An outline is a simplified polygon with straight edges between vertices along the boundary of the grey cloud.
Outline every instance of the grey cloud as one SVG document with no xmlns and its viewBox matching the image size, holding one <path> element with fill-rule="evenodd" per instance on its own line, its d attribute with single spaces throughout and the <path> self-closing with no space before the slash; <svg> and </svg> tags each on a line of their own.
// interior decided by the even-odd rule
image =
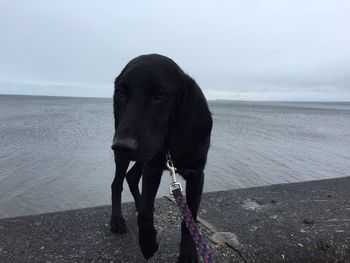
<svg viewBox="0 0 350 263">
<path fill-rule="evenodd" d="M 258 100 L 267 97 L 273 99 L 313 99 L 317 90 L 317 99 L 350 100 L 349 88 L 350 80 L 350 34 L 348 30 L 350 6 L 348 1 L 336 0 L 284 1 L 274 0 L 264 1 L 191 1 L 138 1 L 118 2 L 110 0 L 102 1 L 52 1 L 36 0 L 32 1 L 4 0 L 0 2 L 0 58 L 0 93 L 42 93 L 48 95 L 96 96 L 111 97 L 114 77 L 131 58 L 144 53 L 159 53 L 170 56 L 186 71 L 195 78 L 210 99 L 218 98 L 224 94 L 228 98 L 253 99 Z M 59 87 L 54 83 L 71 84 L 70 88 Z M 12 83 L 11 88 L 5 85 L 6 81 Z M 34 83 L 42 85 L 36 89 Z"/>
</svg>

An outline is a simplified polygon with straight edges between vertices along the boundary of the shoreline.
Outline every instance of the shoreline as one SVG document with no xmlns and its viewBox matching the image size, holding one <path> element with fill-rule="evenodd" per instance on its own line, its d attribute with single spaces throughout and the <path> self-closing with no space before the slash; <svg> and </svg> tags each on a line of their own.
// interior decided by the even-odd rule
<svg viewBox="0 0 350 263">
<path fill-rule="evenodd" d="M 251 188 L 207 193 L 203 194 L 199 215 L 203 231 L 220 262 L 350 262 L 350 190 L 350 177 L 339 178 L 287 184 L 282 184 Z M 0 219 L 0 262 L 41 262 L 45 261 L 56 262 L 77 262 L 90 261 L 113 262 L 146 262 L 138 249 L 136 215 L 133 202 L 122 204 L 124 214 L 128 227 L 128 232 L 124 235 L 116 235 L 109 232 L 109 220 L 110 206 L 104 206 L 20 217 Z M 176 205 L 167 197 L 156 199 L 155 223 L 161 248 L 149 262 L 173 262 L 178 253 L 180 220 Z"/>
</svg>

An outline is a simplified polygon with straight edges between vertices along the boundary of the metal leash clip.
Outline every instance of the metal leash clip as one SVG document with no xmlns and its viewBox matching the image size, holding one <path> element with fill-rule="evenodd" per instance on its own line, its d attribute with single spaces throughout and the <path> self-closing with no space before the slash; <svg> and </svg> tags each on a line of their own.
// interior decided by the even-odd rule
<svg viewBox="0 0 350 263">
<path fill-rule="evenodd" d="M 174 166 L 172 161 L 168 159 L 166 162 L 166 165 L 169 171 L 172 178 L 172 182 L 169 187 L 170 193 L 172 195 L 173 195 L 173 191 L 177 189 L 180 189 L 181 193 L 183 191 L 182 187 L 180 183 L 181 182 L 177 182 L 176 177 L 176 168 Z"/>
</svg>

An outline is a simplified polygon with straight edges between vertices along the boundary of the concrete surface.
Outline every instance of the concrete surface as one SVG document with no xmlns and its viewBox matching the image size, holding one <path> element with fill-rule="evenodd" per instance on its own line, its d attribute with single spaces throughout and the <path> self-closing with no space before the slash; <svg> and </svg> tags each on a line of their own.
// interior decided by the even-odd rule
<svg viewBox="0 0 350 263">
<path fill-rule="evenodd" d="M 247 262 L 350 262 L 350 177 L 336 179 L 279 185 L 205 194 L 202 204 L 200 216 L 215 226 L 216 231 L 234 233 L 237 237 L 237 242 L 233 246 Z"/>
<path fill-rule="evenodd" d="M 209 193 L 204 194 L 200 210 L 200 219 L 203 231 L 220 262 L 350 262 L 350 177 L 335 179 L 243 189 Z M 122 205 L 129 232 L 123 235 L 111 234 L 109 228 L 110 206 L 98 207 L 69 211 L 5 219 L 0 219 L 0 262 L 145 262 L 138 247 L 137 236 L 136 215 L 133 203 L 127 203 Z M 149 262 L 176 262 L 180 238 L 180 219 L 176 205 L 167 197 L 156 200 L 156 225 L 160 249 Z"/>
</svg>

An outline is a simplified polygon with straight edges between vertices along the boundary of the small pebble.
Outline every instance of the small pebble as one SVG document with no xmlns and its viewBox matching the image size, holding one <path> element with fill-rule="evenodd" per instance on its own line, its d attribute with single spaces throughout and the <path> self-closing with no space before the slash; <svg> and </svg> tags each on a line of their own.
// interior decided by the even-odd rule
<svg viewBox="0 0 350 263">
<path fill-rule="evenodd" d="M 304 219 L 303 222 L 305 224 L 315 224 L 315 220 L 314 219 L 306 218 L 308 219 Z"/>
</svg>

